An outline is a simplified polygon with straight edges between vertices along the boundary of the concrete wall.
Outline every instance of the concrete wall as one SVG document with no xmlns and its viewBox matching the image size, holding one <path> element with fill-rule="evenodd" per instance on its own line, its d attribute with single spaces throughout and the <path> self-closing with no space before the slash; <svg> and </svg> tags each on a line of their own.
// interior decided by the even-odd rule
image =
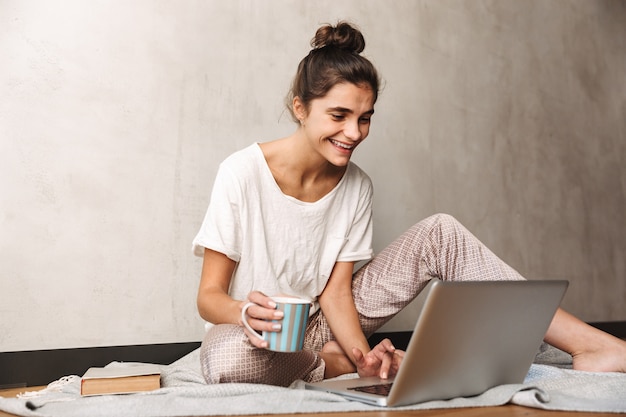
<svg viewBox="0 0 626 417">
<path fill-rule="evenodd" d="M 437 211 L 452 213 L 505 260 L 529 278 L 564 278 L 572 281 L 564 306 L 587 321 L 626 320 L 626 167 L 626 25 L 626 4 L 619 1 L 361 1 L 176 1 L 0 1 L 0 351 L 196 341 L 202 337 L 202 324 L 194 308 L 201 261 L 191 255 L 190 245 L 204 214 L 217 164 L 230 153 L 254 141 L 266 141 L 292 132 L 293 126 L 281 105 L 298 61 L 309 51 L 308 42 L 319 24 L 346 18 L 360 24 L 368 43 L 365 51 L 384 75 L 385 88 L 378 102 L 370 136 L 354 159 L 371 174 L 375 185 L 376 247 L 377 251 L 417 220 Z M 386 328 L 400 330 L 411 328 L 415 309 L 410 309 Z"/>
</svg>

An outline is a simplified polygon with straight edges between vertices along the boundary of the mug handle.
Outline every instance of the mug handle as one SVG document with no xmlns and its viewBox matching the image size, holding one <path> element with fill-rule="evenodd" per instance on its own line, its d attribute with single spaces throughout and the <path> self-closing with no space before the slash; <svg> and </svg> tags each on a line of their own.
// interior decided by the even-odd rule
<svg viewBox="0 0 626 417">
<path fill-rule="evenodd" d="M 249 325 L 246 318 L 247 318 L 247 314 L 246 313 L 248 308 L 256 304 L 252 302 L 249 302 L 244 305 L 242 309 L 241 314 L 242 321 L 245 327 L 254 335 L 261 340 L 265 340 L 261 334 L 260 334 Z"/>
</svg>

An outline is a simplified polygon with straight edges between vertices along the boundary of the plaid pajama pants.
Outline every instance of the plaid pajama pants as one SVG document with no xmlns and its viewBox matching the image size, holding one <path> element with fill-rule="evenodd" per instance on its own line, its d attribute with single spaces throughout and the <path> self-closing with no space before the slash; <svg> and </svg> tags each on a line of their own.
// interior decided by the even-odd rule
<svg viewBox="0 0 626 417">
<path fill-rule="evenodd" d="M 413 300 L 432 278 L 455 281 L 498 280 L 523 280 L 522 276 L 503 262 L 457 221 L 449 215 L 437 214 L 417 223 L 355 273 L 353 280 L 353 295 L 364 334 L 368 337 L 394 316 Z M 236 382 L 261 383 L 286 386 L 299 379 L 311 382 L 324 379 L 325 362 L 317 354 L 328 341 L 334 340 L 323 312 L 319 310 L 308 320 L 304 350 L 296 353 L 279 353 L 253 347 L 248 341 L 240 325 L 215 325 L 208 331 L 202 343 L 200 354 L 202 371 L 207 383 Z"/>
</svg>

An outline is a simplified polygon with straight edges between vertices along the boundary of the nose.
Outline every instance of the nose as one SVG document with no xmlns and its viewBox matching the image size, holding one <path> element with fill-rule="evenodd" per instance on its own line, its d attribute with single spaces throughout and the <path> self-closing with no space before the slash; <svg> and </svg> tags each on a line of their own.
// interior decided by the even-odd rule
<svg viewBox="0 0 626 417">
<path fill-rule="evenodd" d="M 356 141 L 360 140 L 364 134 L 361 130 L 361 125 L 356 121 L 350 121 L 345 124 L 344 129 L 344 133 L 345 137 L 351 140 Z"/>
</svg>

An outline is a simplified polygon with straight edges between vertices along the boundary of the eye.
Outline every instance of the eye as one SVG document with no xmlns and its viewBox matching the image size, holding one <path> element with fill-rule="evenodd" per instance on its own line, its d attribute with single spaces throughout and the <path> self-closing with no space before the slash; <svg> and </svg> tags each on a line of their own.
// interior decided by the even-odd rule
<svg viewBox="0 0 626 417">
<path fill-rule="evenodd" d="M 341 121 L 345 119 L 345 115 L 337 113 L 331 113 L 331 116 L 333 120 L 337 121 Z"/>
<path fill-rule="evenodd" d="M 370 124 L 371 122 L 371 117 L 362 117 L 359 119 L 359 123 L 362 124 Z"/>
</svg>

